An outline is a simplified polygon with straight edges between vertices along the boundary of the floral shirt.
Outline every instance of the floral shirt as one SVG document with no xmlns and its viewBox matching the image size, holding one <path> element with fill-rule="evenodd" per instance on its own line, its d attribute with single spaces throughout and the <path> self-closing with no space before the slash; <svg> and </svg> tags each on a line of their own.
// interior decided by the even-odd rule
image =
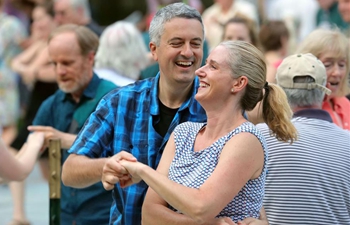
<svg viewBox="0 0 350 225">
<path fill-rule="evenodd" d="M 17 83 L 17 76 L 15 72 L 11 70 L 10 65 L 11 61 L 17 54 L 21 52 L 20 43 L 26 36 L 26 29 L 17 18 L 0 12 L 0 112 L 1 116 L 0 125 L 6 126 L 15 122 L 19 114 L 19 97 Z"/>
</svg>

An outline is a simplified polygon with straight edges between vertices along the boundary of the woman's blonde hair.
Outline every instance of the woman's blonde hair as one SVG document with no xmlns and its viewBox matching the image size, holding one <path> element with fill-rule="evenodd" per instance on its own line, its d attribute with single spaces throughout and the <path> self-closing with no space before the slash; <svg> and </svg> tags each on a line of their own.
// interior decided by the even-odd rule
<svg viewBox="0 0 350 225">
<path fill-rule="evenodd" d="M 296 53 L 310 53 L 314 55 L 318 58 L 323 54 L 327 52 L 331 52 L 335 54 L 336 58 L 341 58 L 345 57 L 346 61 L 346 75 L 341 82 L 341 86 L 338 93 L 334 93 L 339 96 L 344 96 L 349 93 L 348 80 L 349 73 L 350 67 L 350 46 L 349 41 L 343 33 L 336 29 L 330 30 L 323 29 L 319 29 L 310 33 L 303 41 L 297 49 Z"/>
<path fill-rule="evenodd" d="M 288 141 L 293 142 L 297 136 L 297 132 L 294 126 L 291 122 L 291 119 L 293 114 L 288 102 L 287 98 L 282 88 L 274 84 L 267 84 L 266 79 L 266 64 L 262 52 L 250 43 L 242 41 L 227 41 L 219 44 L 228 50 L 228 64 L 230 65 L 234 78 L 241 76 L 245 76 L 248 78 L 248 82 L 240 102 L 242 110 L 249 111 L 253 109 L 259 101 L 263 100 L 263 119 L 270 129 L 272 134 L 279 140 L 287 142 Z M 262 92 L 265 88 L 265 94 Z"/>
</svg>

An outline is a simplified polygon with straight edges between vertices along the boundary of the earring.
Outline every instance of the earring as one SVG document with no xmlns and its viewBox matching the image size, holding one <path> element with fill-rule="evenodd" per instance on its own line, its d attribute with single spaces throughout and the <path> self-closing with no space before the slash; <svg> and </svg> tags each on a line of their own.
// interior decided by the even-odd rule
<svg viewBox="0 0 350 225">
<path fill-rule="evenodd" d="M 234 88 L 233 89 L 232 87 L 231 92 L 234 92 Z"/>
</svg>

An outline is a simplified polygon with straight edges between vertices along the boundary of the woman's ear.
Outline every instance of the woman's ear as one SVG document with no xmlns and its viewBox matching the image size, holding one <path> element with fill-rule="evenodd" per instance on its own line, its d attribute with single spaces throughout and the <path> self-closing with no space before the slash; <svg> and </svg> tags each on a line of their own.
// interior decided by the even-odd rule
<svg viewBox="0 0 350 225">
<path fill-rule="evenodd" d="M 245 88 L 248 83 L 248 78 L 245 76 L 241 76 L 237 78 L 236 78 L 233 83 L 233 85 L 231 91 L 232 93 L 236 93 L 241 91 L 241 90 Z"/>
</svg>

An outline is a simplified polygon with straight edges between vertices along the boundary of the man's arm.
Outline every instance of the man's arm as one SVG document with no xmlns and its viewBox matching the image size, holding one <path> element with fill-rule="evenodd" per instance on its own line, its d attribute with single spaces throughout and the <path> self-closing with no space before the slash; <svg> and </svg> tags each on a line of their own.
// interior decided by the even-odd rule
<svg viewBox="0 0 350 225">
<path fill-rule="evenodd" d="M 114 113 L 110 113 L 111 105 L 110 95 L 107 100 L 103 98 L 98 105 L 96 110 L 90 115 L 85 124 L 76 138 L 76 139 L 68 151 L 70 154 L 64 163 L 62 169 L 62 180 L 65 185 L 77 188 L 83 188 L 92 185 L 102 180 L 101 179 L 103 168 L 109 158 L 105 158 L 105 156 L 113 154 L 112 150 L 113 140 L 114 138 L 113 133 Z"/>
<path fill-rule="evenodd" d="M 78 188 L 84 188 L 92 185 L 100 181 L 101 179 L 103 167 L 109 158 L 99 158 L 95 159 L 87 157 L 88 156 L 74 154 L 70 154 L 67 159 L 64 163 L 62 169 L 62 181 L 64 185 L 73 187 Z"/>
</svg>

